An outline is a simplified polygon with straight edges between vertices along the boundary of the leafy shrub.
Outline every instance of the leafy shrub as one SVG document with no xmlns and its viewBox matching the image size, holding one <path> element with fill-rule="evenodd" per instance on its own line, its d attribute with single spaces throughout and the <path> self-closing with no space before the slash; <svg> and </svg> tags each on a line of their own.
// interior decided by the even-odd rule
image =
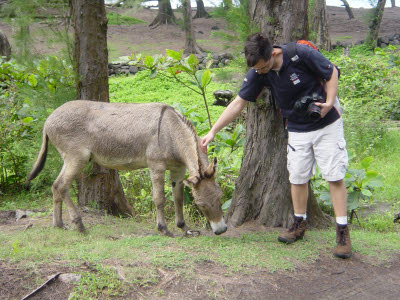
<svg viewBox="0 0 400 300">
<path fill-rule="evenodd" d="M 71 67 L 55 57 L 50 57 L 43 60 L 31 62 L 27 65 L 18 64 L 13 61 L 7 62 L 0 62 L 0 130 L 1 134 L 0 145 L 0 188 L 3 193 L 17 189 L 22 183 L 26 176 L 27 168 L 30 168 L 40 148 L 42 124 L 48 113 L 57 106 L 75 96 L 74 87 L 74 76 Z"/>
</svg>

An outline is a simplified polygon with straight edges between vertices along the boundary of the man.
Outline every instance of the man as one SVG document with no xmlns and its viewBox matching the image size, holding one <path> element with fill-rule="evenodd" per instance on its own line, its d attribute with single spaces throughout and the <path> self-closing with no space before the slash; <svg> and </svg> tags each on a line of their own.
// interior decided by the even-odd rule
<svg viewBox="0 0 400 300">
<path fill-rule="evenodd" d="M 312 175 L 315 161 L 318 165 L 324 179 L 328 180 L 334 211 L 336 216 L 337 244 L 334 255 L 341 258 L 349 258 L 351 254 L 351 244 L 349 230 L 347 224 L 347 193 L 344 181 L 348 160 L 339 103 L 336 95 L 338 87 L 338 69 L 319 52 L 306 45 L 296 45 L 296 54 L 301 58 L 301 64 L 297 64 L 290 59 L 285 47 L 272 46 L 269 39 L 258 33 L 248 36 L 245 45 L 245 55 L 247 64 L 250 68 L 245 77 L 238 95 L 224 111 L 210 131 L 201 141 L 202 151 L 207 152 L 207 146 L 214 138 L 217 132 L 234 120 L 249 102 L 255 102 L 258 96 L 265 87 L 269 87 L 274 98 L 277 103 L 286 122 L 289 135 L 288 142 L 288 168 L 294 214 L 294 223 L 287 231 L 280 234 L 278 240 L 285 243 L 291 243 L 303 238 L 305 232 L 307 221 L 306 209 L 308 196 L 308 183 Z M 316 95 L 323 100 L 314 104 L 320 108 L 320 117 L 312 119 L 306 111 L 299 111 L 294 108 L 296 102 L 306 96 L 312 99 L 312 95 Z"/>
</svg>

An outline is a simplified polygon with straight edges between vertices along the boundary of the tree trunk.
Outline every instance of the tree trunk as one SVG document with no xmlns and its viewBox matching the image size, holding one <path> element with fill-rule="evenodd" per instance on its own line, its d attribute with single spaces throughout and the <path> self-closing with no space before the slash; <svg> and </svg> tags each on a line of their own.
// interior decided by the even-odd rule
<svg viewBox="0 0 400 300">
<path fill-rule="evenodd" d="M 159 0 L 158 3 L 158 13 L 156 17 L 153 21 L 149 26 L 150 27 L 155 28 L 161 25 L 168 24 L 176 24 L 176 19 L 171 6 L 170 0 Z"/>
<path fill-rule="evenodd" d="M 340 0 L 343 2 L 343 6 L 344 6 L 347 13 L 348 13 L 349 19 L 354 19 L 354 15 L 350 6 L 346 0 Z"/>
<path fill-rule="evenodd" d="M 109 102 L 108 77 L 108 67 L 107 32 L 107 19 L 104 4 L 104 0 L 97 1 L 79 0 L 70 0 L 75 32 L 75 45 L 74 52 L 77 75 L 77 90 L 78 98 L 96 101 Z M 79 191 L 78 198 L 79 205 L 83 206 L 88 204 L 95 203 L 99 209 L 104 209 L 115 215 L 133 215 L 133 210 L 125 198 L 118 174 L 116 170 L 110 170 L 93 163 L 92 171 L 88 174 L 82 174 L 77 181 Z"/>
<path fill-rule="evenodd" d="M 185 40 L 185 46 L 184 53 L 187 54 L 200 54 L 204 52 L 198 45 L 196 41 L 195 36 L 193 29 L 192 22 L 192 12 L 191 7 L 190 0 L 182 0 L 183 12 L 184 18 Z"/>
<path fill-rule="evenodd" d="M 6 35 L 4 35 L 0 30 L 0 56 L 4 57 L 7 62 L 10 59 L 11 55 L 11 48 L 10 44 Z"/>
<path fill-rule="evenodd" d="M 203 0 L 196 0 L 197 7 L 195 17 L 194 15 L 195 20 L 197 18 L 209 18 L 210 16 L 206 10 L 205 9 L 204 3 Z"/>
<path fill-rule="evenodd" d="M 331 45 L 328 28 L 328 15 L 326 9 L 326 0 L 315 0 L 313 9 L 312 10 L 312 14 L 309 18 L 312 32 L 315 33 L 315 42 L 318 47 L 325 50 L 330 51 Z"/>
<path fill-rule="evenodd" d="M 230 225 L 238 226 L 247 221 L 253 220 L 266 226 L 282 226 L 286 227 L 292 223 L 293 217 L 293 211 L 287 167 L 287 140 L 284 131 L 281 117 L 273 111 L 268 103 L 269 93 L 266 89 L 265 93 L 257 103 L 249 105 L 246 122 L 246 141 L 240 174 L 236 182 L 236 188 L 232 203 L 227 213 L 227 220 Z M 275 44 L 279 44 L 294 40 L 307 38 L 308 34 L 307 10 L 308 0 L 290 0 L 286 1 L 264 0 L 250 0 L 249 7 L 250 17 L 271 40 Z M 307 210 L 309 223 L 314 226 L 327 224 L 328 220 L 321 211 L 314 196 L 310 193 Z"/>
<path fill-rule="evenodd" d="M 386 5 L 386 0 L 378 0 L 377 5 L 374 9 L 372 17 L 370 23 L 369 28 L 370 30 L 366 39 L 366 43 L 374 47 L 376 46 L 376 44 L 378 37 L 380 27 L 384 11 L 385 3 Z"/>
<path fill-rule="evenodd" d="M 391 0 L 391 4 L 393 8 L 394 7 L 396 6 L 395 1 L 396 0 Z"/>
</svg>

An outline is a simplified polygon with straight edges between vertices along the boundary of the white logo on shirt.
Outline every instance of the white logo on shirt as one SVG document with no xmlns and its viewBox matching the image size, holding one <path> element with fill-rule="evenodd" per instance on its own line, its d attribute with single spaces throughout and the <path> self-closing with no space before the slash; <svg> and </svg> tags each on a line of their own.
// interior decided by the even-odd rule
<svg viewBox="0 0 400 300">
<path fill-rule="evenodd" d="M 249 80 L 245 77 L 244 80 L 246 82 Z"/>
<path fill-rule="evenodd" d="M 297 74 L 295 73 L 294 73 L 290 75 L 290 78 L 293 84 L 296 85 L 300 83 L 300 80 Z"/>
</svg>

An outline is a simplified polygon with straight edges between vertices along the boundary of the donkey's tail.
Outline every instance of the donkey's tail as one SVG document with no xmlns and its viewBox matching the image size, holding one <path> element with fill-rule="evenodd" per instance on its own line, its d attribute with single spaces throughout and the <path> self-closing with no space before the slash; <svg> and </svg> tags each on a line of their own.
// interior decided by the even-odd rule
<svg viewBox="0 0 400 300">
<path fill-rule="evenodd" d="M 28 186 L 30 181 L 37 177 L 37 176 L 41 171 L 44 167 L 47 155 L 48 145 L 48 141 L 49 139 L 46 133 L 45 129 L 43 129 L 42 142 L 41 148 L 37 159 L 32 169 L 27 178 L 25 183 L 27 188 Z"/>
</svg>

